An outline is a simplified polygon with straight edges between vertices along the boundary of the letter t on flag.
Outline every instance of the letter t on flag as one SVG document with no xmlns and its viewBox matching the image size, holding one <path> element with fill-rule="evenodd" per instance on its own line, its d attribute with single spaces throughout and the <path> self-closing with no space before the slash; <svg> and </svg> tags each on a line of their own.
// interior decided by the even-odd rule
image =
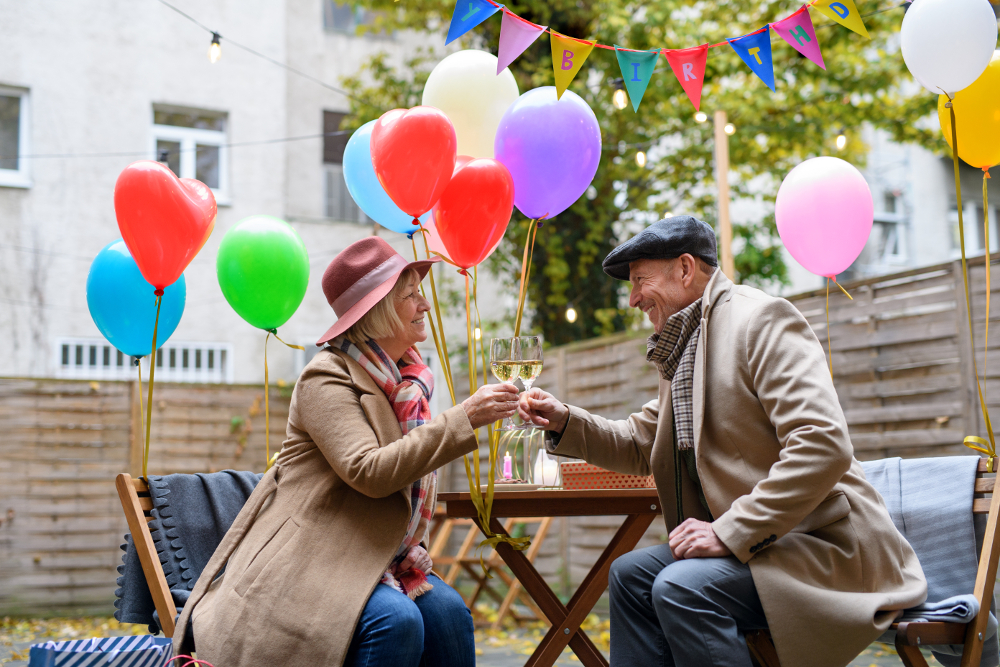
<svg viewBox="0 0 1000 667">
<path fill-rule="evenodd" d="M 760 31 L 741 37 L 727 40 L 731 47 L 760 79 L 774 92 L 775 86 L 769 30 L 769 26 L 765 25 Z"/>
<path fill-rule="evenodd" d="M 546 27 L 535 25 L 505 10 L 502 19 L 498 50 L 498 66 L 497 71 L 498 75 L 519 56 L 545 31 Z"/>
<path fill-rule="evenodd" d="M 557 100 L 561 97 L 583 65 L 593 48 L 595 42 L 576 39 L 551 31 L 550 38 L 555 82 L 557 91 Z"/>
<path fill-rule="evenodd" d="M 635 51 L 625 50 L 615 45 L 616 54 L 627 91 L 636 113 L 650 80 L 659 56 L 659 50 L 647 51 Z"/>
<path fill-rule="evenodd" d="M 825 70 L 825 66 L 812 21 L 807 9 L 804 5 L 799 11 L 781 21 L 771 24 L 772 28 L 787 42 L 800 53 Z"/>
<path fill-rule="evenodd" d="M 484 21 L 490 16 L 501 9 L 502 5 L 492 4 L 486 0 L 457 0 L 446 40 L 447 45 Z"/>
<path fill-rule="evenodd" d="M 682 87 L 696 109 L 700 111 L 700 104 L 706 67 L 708 44 L 704 44 L 700 46 L 684 49 L 664 49 L 663 53 Z"/>
</svg>

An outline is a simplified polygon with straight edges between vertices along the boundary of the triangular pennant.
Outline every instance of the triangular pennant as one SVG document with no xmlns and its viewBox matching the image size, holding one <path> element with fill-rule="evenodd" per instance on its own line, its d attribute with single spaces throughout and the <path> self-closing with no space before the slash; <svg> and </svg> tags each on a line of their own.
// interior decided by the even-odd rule
<svg viewBox="0 0 1000 667">
<path fill-rule="evenodd" d="M 446 45 L 458 38 L 484 21 L 490 16 L 501 9 L 502 5 L 492 4 L 486 0 L 457 0 L 446 40 Z"/>
<path fill-rule="evenodd" d="M 755 74 L 774 92 L 775 86 L 769 31 L 769 26 L 765 25 L 760 31 L 738 38 L 727 40 L 730 45 Z"/>
<path fill-rule="evenodd" d="M 836 22 L 868 39 L 871 39 L 853 0 L 819 0 L 812 6 L 827 17 Z"/>
<path fill-rule="evenodd" d="M 595 42 L 575 39 L 551 31 L 551 44 L 554 75 L 557 92 L 557 100 L 561 97 L 583 65 L 593 48 Z"/>
<path fill-rule="evenodd" d="M 708 44 L 704 44 L 700 46 L 683 49 L 664 49 L 663 53 L 674 73 L 696 110 L 700 110 L 700 104 L 706 67 Z"/>
<path fill-rule="evenodd" d="M 778 22 L 771 24 L 771 28 L 775 30 L 781 37 L 800 53 L 824 69 L 826 69 L 811 18 L 806 7 L 804 5 L 798 12 Z"/>
<path fill-rule="evenodd" d="M 546 27 L 536 25 L 504 10 L 499 38 L 497 74 L 499 74 L 518 57 L 545 31 Z"/>
<path fill-rule="evenodd" d="M 636 113 L 649 83 L 659 56 L 659 50 L 643 51 L 624 50 L 616 45 L 614 46 L 627 91 Z"/>
</svg>

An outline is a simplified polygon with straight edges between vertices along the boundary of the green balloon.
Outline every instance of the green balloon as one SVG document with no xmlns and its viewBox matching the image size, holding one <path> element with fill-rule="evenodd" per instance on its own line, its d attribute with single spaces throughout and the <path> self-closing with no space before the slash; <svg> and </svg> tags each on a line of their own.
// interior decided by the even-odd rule
<svg viewBox="0 0 1000 667">
<path fill-rule="evenodd" d="M 258 215 L 243 219 L 226 232 L 221 242 L 217 257 L 217 277 L 224 296 L 236 312 L 251 325 L 266 330 L 275 329 L 287 322 L 300 305 L 308 285 L 310 268 L 307 251 L 299 235 L 287 222 L 272 216 Z"/>
</svg>

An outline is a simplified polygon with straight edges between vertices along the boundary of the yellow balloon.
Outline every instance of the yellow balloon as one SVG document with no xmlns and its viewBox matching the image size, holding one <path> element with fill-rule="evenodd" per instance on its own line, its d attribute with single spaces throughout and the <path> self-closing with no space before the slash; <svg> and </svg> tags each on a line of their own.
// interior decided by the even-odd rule
<svg viewBox="0 0 1000 667">
<path fill-rule="evenodd" d="M 498 58 L 489 53 L 476 50 L 463 50 L 451 54 L 438 63 L 430 74 L 423 91 L 422 104 L 437 108 L 446 114 L 453 125 L 457 138 L 457 154 L 479 158 L 494 158 L 494 137 L 504 112 L 517 100 L 519 93 L 514 77 L 507 67 L 497 74 Z"/>
<path fill-rule="evenodd" d="M 953 103 L 956 119 L 958 139 L 958 156 L 969 165 L 979 168 L 990 167 L 1000 163 L 1000 52 L 996 52 L 987 68 L 973 84 L 955 94 Z M 940 95 L 938 105 L 938 112 L 941 128 L 948 144 L 952 147 L 952 131 L 949 111 L 945 106 L 948 97 Z"/>
</svg>

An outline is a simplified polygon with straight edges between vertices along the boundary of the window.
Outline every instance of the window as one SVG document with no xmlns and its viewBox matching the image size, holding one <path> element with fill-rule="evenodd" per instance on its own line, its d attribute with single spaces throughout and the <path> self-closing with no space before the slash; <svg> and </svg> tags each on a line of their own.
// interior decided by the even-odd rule
<svg viewBox="0 0 1000 667">
<path fill-rule="evenodd" d="M 346 145 L 350 137 L 348 133 L 339 134 L 341 123 L 346 114 L 341 112 L 323 111 L 324 143 L 323 147 L 325 216 L 340 221 L 367 223 L 368 219 L 350 196 L 343 173 L 343 156 Z"/>
<path fill-rule="evenodd" d="M 963 211 L 963 221 L 966 256 L 972 256 L 984 253 L 985 249 L 985 230 L 983 224 L 983 208 L 980 203 L 973 201 L 964 202 Z M 952 235 L 952 253 L 954 257 L 960 257 L 960 236 L 958 222 L 958 212 L 956 202 L 952 201 L 950 205 L 948 217 Z M 991 252 L 996 251 L 1000 244 L 1000 239 L 996 239 L 997 233 L 996 209 L 990 206 L 990 246 Z"/>
<path fill-rule="evenodd" d="M 232 345 L 227 343 L 199 343 L 170 341 L 157 351 L 156 380 L 170 382 L 213 383 L 231 383 L 233 374 L 229 361 L 232 357 Z M 134 363 L 136 358 L 126 356 L 112 346 L 104 338 L 61 338 L 56 341 L 56 377 L 103 380 L 131 380 L 139 378 Z M 142 361 L 144 382 L 149 376 L 149 360 L 145 357 Z"/>
<path fill-rule="evenodd" d="M 370 24 L 374 17 L 373 13 L 360 7 L 356 8 L 346 1 L 342 3 L 335 0 L 323 0 L 323 25 L 325 30 L 336 32 L 355 34 L 358 26 Z"/>
<path fill-rule="evenodd" d="M 227 191 L 227 181 L 226 116 L 220 113 L 162 107 L 155 107 L 153 114 L 153 138 L 155 159 L 166 164 L 178 177 L 197 179 L 212 189 L 219 204 L 228 204 Z"/>
<path fill-rule="evenodd" d="M 15 187 L 31 187 L 26 156 L 29 152 L 28 147 L 29 139 L 28 135 L 29 97 L 27 91 L 10 88 L 0 87 L 0 186 Z"/>
</svg>

